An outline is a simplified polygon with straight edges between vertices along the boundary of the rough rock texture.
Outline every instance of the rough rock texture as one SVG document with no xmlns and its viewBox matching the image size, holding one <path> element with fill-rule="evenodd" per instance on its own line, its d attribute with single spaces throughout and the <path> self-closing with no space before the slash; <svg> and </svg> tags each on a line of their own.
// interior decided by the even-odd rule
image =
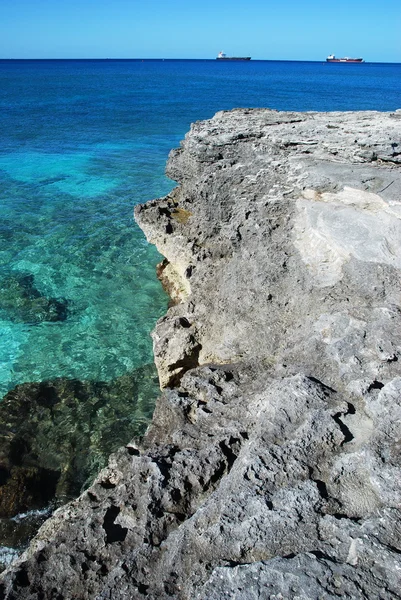
<svg viewBox="0 0 401 600">
<path fill-rule="evenodd" d="M 141 444 L 131 443 L 113 456 L 92 487 L 46 522 L 26 553 L 2 576 L 3 599 L 87 598 L 124 600 L 140 598 L 198 600 L 244 599 L 401 598 L 401 543 L 400 430 L 401 408 L 400 313 L 401 223 L 401 113 L 282 113 L 266 110 L 239 110 L 216 115 L 211 121 L 194 124 L 179 150 L 171 152 L 167 174 L 181 184 L 168 197 L 137 207 L 136 219 L 167 260 L 162 267 L 164 283 L 172 290 L 175 302 L 154 332 L 155 359 L 164 392 L 157 403 L 153 422 Z"/>
</svg>

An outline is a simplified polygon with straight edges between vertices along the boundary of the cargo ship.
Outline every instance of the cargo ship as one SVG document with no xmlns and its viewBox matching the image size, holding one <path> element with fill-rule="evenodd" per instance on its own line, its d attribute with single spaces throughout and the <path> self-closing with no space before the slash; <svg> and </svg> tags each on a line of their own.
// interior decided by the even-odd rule
<svg viewBox="0 0 401 600">
<path fill-rule="evenodd" d="M 330 55 L 326 58 L 326 62 L 343 63 L 362 63 L 364 62 L 363 58 L 348 58 L 350 57 L 336 58 L 334 54 Z"/>
<path fill-rule="evenodd" d="M 228 57 L 225 53 L 220 51 L 218 54 L 218 57 L 217 55 L 216 60 L 225 61 L 247 61 L 251 60 L 251 57 Z"/>
</svg>

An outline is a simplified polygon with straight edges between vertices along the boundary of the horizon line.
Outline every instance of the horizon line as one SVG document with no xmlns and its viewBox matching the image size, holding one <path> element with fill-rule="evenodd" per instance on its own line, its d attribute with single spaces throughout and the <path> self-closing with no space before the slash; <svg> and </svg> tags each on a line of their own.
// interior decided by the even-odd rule
<svg viewBox="0 0 401 600">
<path fill-rule="evenodd" d="M 216 58 L 181 58 L 148 57 L 67 57 L 0 57 L 0 60 L 7 61 L 16 61 L 20 60 L 29 61 L 102 61 L 206 61 L 215 62 Z M 255 58 L 250 61 L 242 61 L 247 63 L 252 62 L 321 62 L 326 63 L 326 59 L 273 59 Z M 401 61 L 367 61 L 365 60 L 363 64 L 376 62 L 378 64 L 400 64 Z"/>
</svg>

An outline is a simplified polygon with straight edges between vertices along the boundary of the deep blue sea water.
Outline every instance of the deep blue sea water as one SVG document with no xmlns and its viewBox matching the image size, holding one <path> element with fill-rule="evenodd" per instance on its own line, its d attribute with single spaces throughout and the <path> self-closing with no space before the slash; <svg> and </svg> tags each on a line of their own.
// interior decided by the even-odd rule
<svg viewBox="0 0 401 600">
<path fill-rule="evenodd" d="M 0 209 L 0 396 L 18 383 L 63 376 L 106 381 L 153 360 L 149 334 L 157 319 L 166 311 L 167 299 L 155 276 L 155 264 L 161 259 L 154 248 L 148 245 L 132 217 L 133 205 L 165 194 L 175 185 L 163 175 L 169 149 L 178 145 L 193 121 L 211 117 L 216 111 L 236 107 L 267 107 L 285 110 L 354 110 L 369 109 L 390 111 L 401 107 L 401 64 L 340 64 L 256 61 L 249 62 L 120 60 L 36 61 L 0 61 Z M 61 305 L 60 319 L 49 319 L 42 307 L 49 301 Z"/>
</svg>

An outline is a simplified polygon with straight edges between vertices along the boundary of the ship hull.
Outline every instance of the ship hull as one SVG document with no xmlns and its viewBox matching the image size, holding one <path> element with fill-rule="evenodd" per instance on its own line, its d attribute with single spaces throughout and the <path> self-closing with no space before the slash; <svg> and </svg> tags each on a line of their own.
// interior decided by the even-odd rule
<svg viewBox="0 0 401 600">
<path fill-rule="evenodd" d="M 338 58 L 330 59 L 328 58 L 327 57 L 326 62 L 333 63 L 360 63 L 364 62 L 362 58 Z"/>
<path fill-rule="evenodd" d="M 221 61 L 247 61 L 251 60 L 251 57 L 217 57 L 216 60 Z"/>
</svg>

